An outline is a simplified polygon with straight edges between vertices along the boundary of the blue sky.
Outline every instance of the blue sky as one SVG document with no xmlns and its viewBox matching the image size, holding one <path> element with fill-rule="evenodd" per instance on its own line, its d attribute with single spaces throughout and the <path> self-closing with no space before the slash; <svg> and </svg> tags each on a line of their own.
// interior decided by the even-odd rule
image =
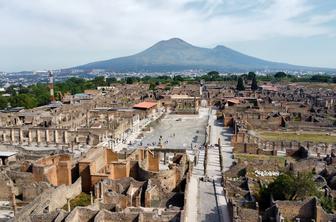
<svg viewBox="0 0 336 222">
<path fill-rule="evenodd" d="M 330 0 L 112 0 L 9 0 L 0 0 L 0 71 L 10 71 L 54 69 L 78 65 L 94 61 L 128 55 L 138 52 L 150 46 L 160 40 L 178 37 L 198 46 L 207 47 L 214 47 L 218 45 L 224 45 L 253 56 L 274 61 L 284 62 L 301 65 L 327 67 L 336 67 L 336 0 Z"/>
</svg>

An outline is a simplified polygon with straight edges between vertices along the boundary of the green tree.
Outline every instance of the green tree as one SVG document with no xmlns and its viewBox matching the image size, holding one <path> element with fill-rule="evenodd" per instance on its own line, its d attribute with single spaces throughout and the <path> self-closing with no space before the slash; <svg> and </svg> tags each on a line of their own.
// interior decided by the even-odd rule
<svg viewBox="0 0 336 222">
<path fill-rule="evenodd" d="M 32 95 L 26 94 L 19 94 L 19 95 L 12 97 L 10 101 L 12 107 L 24 107 L 29 109 L 32 108 L 36 107 L 38 104 L 37 100 Z"/>
<path fill-rule="evenodd" d="M 118 80 L 114 77 L 108 77 L 110 78 L 106 78 L 106 82 L 108 86 L 112 84 L 112 83 L 116 83 L 117 81 Z"/>
<path fill-rule="evenodd" d="M 269 184 L 269 186 L 268 188 L 270 192 L 275 200 L 291 200 L 295 193 L 295 177 L 291 174 L 281 174 L 281 175 L 277 177 L 273 183 Z"/>
<path fill-rule="evenodd" d="M 253 72 L 249 72 L 247 75 L 247 79 L 250 80 L 254 80 L 252 79 L 256 78 L 256 74 Z"/>
<path fill-rule="evenodd" d="M 274 76 L 275 78 L 280 79 L 284 78 L 288 75 L 286 73 L 282 72 L 277 72 Z"/>
<path fill-rule="evenodd" d="M 153 82 L 150 82 L 149 90 L 154 90 L 156 86 L 157 85 Z"/>
<path fill-rule="evenodd" d="M 301 173 L 297 174 L 291 173 L 284 173 L 279 176 L 271 183 L 266 187 L 261 187 L 259 194 L 259 201 L 262 205 L 268 202 L 271 194 L 275 200 L 302 200 L 309 197 L 314 196 L 319 196 L 320 194 L 318 187 L 314 181 L 313 174 L 311 173 Z M 268 206 L 263 206 L 266 207 Z"/>
<path fill-rule="evenodd" d="M 245 90 L 244 82 L 242 77 L 239 77 L 238 80 L 236 88 L 238 91 L 242 91 Z"/>
<path fill-rule="evenodd" d="M 92 82 L 94 82 L 92 83 L 96 86 L 95 87 L 101 86 L 105 86 L 107 85 L 105 79 L 105 77 L 103 76 L 97 76 L 99 77 L 95 77 Z"/>
<path fill-rule="evenodd" d="M 16 89 L 15 91 L 15 86 L 12 85 L 8 87 L 5 92 L 11 95 L 12 96 L 16 96 L 17 94 Z"/>
<path fill-rule="evenodd" d="M 335 75 L 332 79 L 332 82 L 335 83 L 336 83 L 336 77 Z"/>
<path fill-rule="evenodd" d="M 0 109 L 3 109 L 7 107 L 8 103 L 8 99 L 6 97 L 0 96 Z"/>
<path fill-rule="evenodd" d="M 184 80 L 182 76 L 181 75 L 177 75 L 173 77 L 174 82 L 175 81 L 182 82 Z"/>
<path fill-rule="evenodd" d="M 329 82 L 331 79 L 331 77 L 327 75 L 313 75 L 312 77 L 311 75 L 310 81 L 315 82 Z"/>
<path fill-rule="evenodd" d="M 320 196 L 320 202 L 323 209 L 328 213 L 333 213 L 334 207 L 335 209 L 335 204 L 333 198 L 331 197 L 326 196 L 322 196 L 321 198 Z"/>
<path fill-rule="evenodd" d="M 252 80 L 251 86 L 251 90 L 253 91 L 258 90 L 259 87 L 258 86 L 257 81 L 255 75 Z"/>
<path fill-rule="evenodd" d="M 315 182 L 314 181 L 313 174 L 311 173 L 298 173 L 294 178 L 295 183 L 294 184 L 296 189 L 295 190 L 294 197 L 293 195 L 292 199 L 297 200 L 301 200 L 307 197 L 315 195 L 318 195 L 318 188 Z"/>
<path fill-rule="evenodd" d="M 37 103 L 38 106 L 45 105 L 49 103 L 50 101 L 50 94 L 48 85 L 40 83 L 37 84 L 33 85 L 32 85 L 28 87 L 28 93 L 22 93 L 24 94 L 28 94 L 32 96 L 36 99 Z"/>
</svg>

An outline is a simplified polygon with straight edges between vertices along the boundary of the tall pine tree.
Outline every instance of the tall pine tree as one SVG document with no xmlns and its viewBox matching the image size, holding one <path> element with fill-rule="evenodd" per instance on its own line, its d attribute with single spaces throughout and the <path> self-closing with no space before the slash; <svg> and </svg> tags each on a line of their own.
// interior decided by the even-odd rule
<svg viewBox="0 0 336 222">
<path fill-rule="evenodd" d="M 242 77 L 239 77 L 238 80 L 236 89 L 239 91 L 241 91 L 245 90 L 244 82 Z"/>
<path fill-rule="evenodd" d="M 251 86 L 251 90 L 254 91 L 258 90 L 259 86 L 258 88 L 256 77 L 254 76 L 252 80 Z"/>
</svg>

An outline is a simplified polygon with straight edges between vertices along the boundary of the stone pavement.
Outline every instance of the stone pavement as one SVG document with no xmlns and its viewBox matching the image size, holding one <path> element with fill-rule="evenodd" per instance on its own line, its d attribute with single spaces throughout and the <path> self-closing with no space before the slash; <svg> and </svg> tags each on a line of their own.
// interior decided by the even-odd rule
<svg viewBox="0 0 336 222">
<path fill-rule="evenodd" d="M 224 195 L 223 188 L 221 184 L 221 168 L 219 158 L 219 148 L 222 149 L 223 161 L 223 170 L 228 169 L 232 163 L 232 148 L 230 143 L 231 133 L 229 129 L 223 127 L 223 123 L 216 120 L 215 111 L 211 111 L 209 115 L 209 126 L 211 126 L 209 141 L 210 145 L 208 150 L 207 173 L 208 179 L 203 182 L 204 174 L 204 150 L 200 150 L 199 160 L 193 171 L 189 184 L 188 197 L 186 209 L 187 221 L 225 222 L 229 222 L 230 220 L 227 207 L 227 203 Z M 221 147 L 215 146 L 218 142 L 219 137 L 221 141 Z"/>
</svg>

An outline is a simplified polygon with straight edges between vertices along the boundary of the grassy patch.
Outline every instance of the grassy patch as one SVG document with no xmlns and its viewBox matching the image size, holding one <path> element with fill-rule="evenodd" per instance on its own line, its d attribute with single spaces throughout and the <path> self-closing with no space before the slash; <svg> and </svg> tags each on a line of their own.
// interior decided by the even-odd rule
<svg viewBox="0 0 336 222">
<path fill-rule="evenodd" d="M 312 132 L 305 132 L 298 134 L 294 132 L 268 132 L 263 131 L 259 132 L 259 134 L 262 139 L 270 141 L 294 141 L 303 142 L 307 141 L 316 142 L 320 142 L 327 143 L 331 144 L 336 143 L 336 136 L 333 136 L 320 133 Z"/>
<path fill-rule="evenodd" d="M 245 154 L 238 153 L 234 154 L 234 159 L 239 160 L 240 160 L 240 162 L 246 161 L 253 164 L 253 163 L 257 163 L 260 160 L 275 164 L 276 165 L 280 166 L 284 166 L 285 164 L 286 159 L 291 160 L 291 157 L 275 156 L 264 155 L 246 154 Z"/>
<path fill-rule="evenodd" d="M 83 192 L 82 193 L 78 195 L 78 196 L 71 200 L 70 199 L 70 204 L 71 210 L 78 206 L 87 206 L 91 204 L 91 200 L 90 195 Z M 68 210 L 68 208 L 67 203 L 63 208 L 64 210 Z"/>
<path fill-rule="evenodd" d="M 246 161 L 261 160 L 271 160 L 276 161 L 280 163 L 284 163 L 286 158 L 281 156 L 273 156 L 265 155 L 247 154 L 235 153 L 234 156 L 235 159 L 239 159 L 243 161 L 246 160 Z"/>
</svg>

